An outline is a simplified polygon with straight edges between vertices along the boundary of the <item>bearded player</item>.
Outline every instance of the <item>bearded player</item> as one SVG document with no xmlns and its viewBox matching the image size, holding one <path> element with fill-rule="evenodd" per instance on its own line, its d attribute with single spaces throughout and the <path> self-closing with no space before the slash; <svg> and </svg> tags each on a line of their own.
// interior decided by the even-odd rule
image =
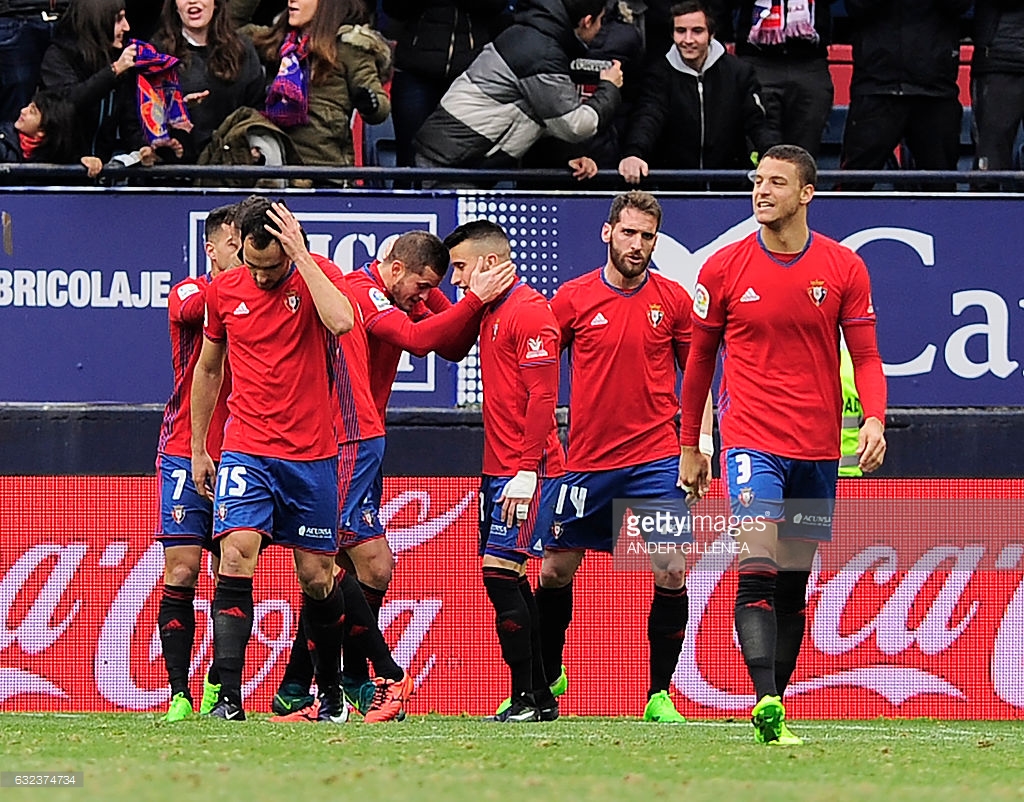
<svg viewBox="0 0 1024 802">
<path fill-rule="evenodd" d="M 609 248 L 606 265 L 562 285 L 550 303 L 561 329 L 561 347 L 569 351 L 571 373 L 567 468 L 556 502 L 553 528 L 547 537 L 537 593 L 545 671 L 559 692 L 566 687 L 562 653 L 572 613 L 572 581 L 587 551 L 613 552 L 625 510 L 614 502 L 631 498 L 630 512 L 653 519 L 665 512 L 677 519 L 687 516 L 684 492 L 678 487 L 681 454 L 674 420 L 680 406 L 676 393 L 677 373 L 685 364 L 689 348 L 691 298 L 684 287 L 648 269 L 663 216 L 655 196 L 638 190 L 615 197 L 600 235 Z M 654 585 L 647 627 L 649 650 L 649 687 L 643 716 L 646 721 L 670 723 L 683 721 L 669 695 L 669 685 L 680 655 L 688 618 L 684 543 L 691 538 L 688 528 L 672 541 L 676 547 L 650 554 Z M 703 448 L 711 452 L 711 412 L 706 391 L 697 404 L 706 406 Z M 707 453 L 700 456 L 709 465 Z"/>
</svg>

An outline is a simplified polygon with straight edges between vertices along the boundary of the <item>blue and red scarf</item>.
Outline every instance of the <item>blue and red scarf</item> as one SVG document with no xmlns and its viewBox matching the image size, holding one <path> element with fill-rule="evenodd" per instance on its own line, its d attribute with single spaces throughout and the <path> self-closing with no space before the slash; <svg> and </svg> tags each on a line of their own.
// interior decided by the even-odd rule
<svg viewBox="0 0 1024 802">
<path fill-rule="evenodd" d="M 296 31 L 291 31 L 287 35 L 280 48 L 280 64 L 278 72 L 268 89 L 264 114 L 268 119 L 282 128 L 288 128 L 308 123 L 308 89 L 309 71 L 308 66 L 309 36 L 305 35 L 300 38 Z"/>
<path fill-rule="evenodd" d="M 193 128 L 182 94 L 177 67 L 179 59 L 160 52 L 151 44 L 138 40 L 130 40 L 138 47 L 135 64 L 137 70 L 137 98 L 139 118 L 148 143 L 154 147 L 169 146 L 171 139 L 169 131 L 171 127 L 188 132 Z"/>
</svg>

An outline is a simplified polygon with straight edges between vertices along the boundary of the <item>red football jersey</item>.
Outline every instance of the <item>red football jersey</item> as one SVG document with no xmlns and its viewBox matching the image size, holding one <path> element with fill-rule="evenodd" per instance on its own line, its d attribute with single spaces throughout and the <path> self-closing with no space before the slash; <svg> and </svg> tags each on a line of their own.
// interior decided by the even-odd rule
<svg viewBox="0 0 1024 802">
<path fill-rule="evenodd" d="M 485 310 L 481 325 L 480 362 L 484 393 L 483 409 L 484 439 L 483 474 L 491 476 L 513 476 L 520 470 L 536 471 L 540 476 L 555 477 L 564 474 L 564 461 L 555 418 L 558 391 L 559 331 L 557 322 L 547 300 L 538 292 L 519 281 L 500 299 Z"/>
<path fill-rule="evenodd" d="M 338 337 L 330 336 L 332 357 L 331 368 L 331 377 L 334 399 L 335 427 L 338 444 L 344 444 L 384 436 L 384 429 L 370 390 L 370 377 L 368 343 L 363 314 L 347 281 L 342 284 L 342 290 L 353 307 L 354 325 L 350 331 Z M 314 253 L 313 258 L 326 272 L 325 263 L 338 270 L 331 261 Z"/>
<path fill-rule="evenodd" d="M 408 351 L 418 357 L 434 351 L 447 360 L 458 361 L 465 357 L 477 337 L 483 305 L 474 294 L 469 293 L 454 306 L 437 287 L 429 293 L 426 303 L 418 303 L 409 314 L 394 306 L 379 272 L 379 263 L 375 261 L 346 276 L 363 316 L 369 343 L 370 387 L 381 421 L 386 423 L 386 412 L 402 353 Z"/>
<path fill-rule="evenodd" d="M 561 328 L 562 347 L 570 349 L 571 387 L 567 469 L 571 471 L 605 471 L 644 463 L 680 454 L 674 419 L 680 407 L 676 389 L 677 369 L 684 365 L 689 346 L 691 297 L 681 285 L 652 271 L 639 288 L 626 292 L 609 285 L 600 268 L 562 285 L 550 303 Z"/>
<path fill-rule="evenodd" d="M 804 252 L 788 263 L 777 258 L 766 249 L 757 232 L 716 252 L 703 266 L 698 279 L 693 312 L 694 324 L 724 337 L 723 373 L 718 402 L 722 448 L 745 447 L 793 459 L 820 460 L 839 459 L 842 404 L 839 359 L 839 326 L 876 325 L 865 262 L 851 250 L 818 233 L 812 233 Z M 684 398 L 684 442 L 695 442 L 694 421 L 700 422 L 693 399 Z"/>
<path fill-rule="evenodd" d="M 168 297 L 168 313 L 174 381 L 172 393 L 165 406 L 157 453 L 191 459 L 191 385 L 202 342 L 203 321 L 209 277 L 202 276 L 184 280 L 173 287 Z M 231 384 L 229 368 L 226 362 L 224 380 L 212 417 L 207 437 L 207 450 L 213 460 L 218 462 L 228 412 L 226 403 Z"/>
<path fill-rule="evenodd" d="M 307 285 L 294 265 L 284 279 L 272 290 L 259 289 L 246 268 L 231 270 L 216 277 L 207 291 L 206 337 L 218 342 L 226 341 L 234 380 L 228 400 L 229 413 L 223 449 L 247 454 L 307 462 L 334 456 L 339 452 L 333 424 L 333 407 L 329 375 L 329 333 L 321 322 Z M 320 267 L 337 287 L 344 288 L 344 277 L 333 263 L 323 261 Z"/>
</svg>

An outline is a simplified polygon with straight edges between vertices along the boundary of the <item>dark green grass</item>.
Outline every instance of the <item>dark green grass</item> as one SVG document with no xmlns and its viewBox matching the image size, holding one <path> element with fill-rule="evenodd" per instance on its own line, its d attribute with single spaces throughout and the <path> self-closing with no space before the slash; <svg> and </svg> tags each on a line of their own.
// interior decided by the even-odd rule
<svg viewBox="0 0 1024 802">
<path fill-rule="evenodd" d="M 383 800 L 558 800 L 681 800 L 813 802 L 820 800 L 1024 800 L 1024 724 L 1013 722 L 939 722 L 928 720 L 800 722 L 792 728 L 808 742 L 801 748 L 770 748 L 754 745 L 749 724 L 717 721 L 661 726 L 628 719 L 567 718 L 543 725 L 494 725 L 467 718 L 429 716 L 383 725 L 273 725 L 260 716 L 241 724 L 201 719 L 161 726 L 154 715 L 108 715 L 0 714 L 0 771 L 84 771 L 84 787 L 73 789 L 0 789 L 0 799 L 219 800 L 246 802 L 334 799 Z"/>
</svg>

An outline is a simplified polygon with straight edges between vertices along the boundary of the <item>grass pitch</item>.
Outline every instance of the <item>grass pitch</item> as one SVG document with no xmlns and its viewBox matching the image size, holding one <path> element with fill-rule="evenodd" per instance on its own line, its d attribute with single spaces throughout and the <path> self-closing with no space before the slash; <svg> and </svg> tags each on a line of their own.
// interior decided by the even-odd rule
<svg viewBox="0 0 1024 802">
<path fill-rule="evenodd" d="M 198 719 L 165 726 L 148 714 L 77 715 L 0 713 L 0 771 L 84 771 L 84 785 L 73 789 L 1 789 L 0 799 L 121 800 L 230 800 L 234 802 L 330 800 L 520 800 L 524 802 L 676 799 L 686 802 L 701 800 L 907 800 L 1024 800 L 1024 726 L 1019 722 L 941 722 L 929 720 L 801 721 L 792 726 L 808 743 L 800 748 L 768 748 L 754 744 L 749 723 L 704 720 L 683 725 L 655 725 L 629 719 L 564 718 L 554 723 L 498 726 L 467 718 L 424 716 L 384 725 L 363 725 L 355 718 L 347 725 L 274 725 L 255 715 L 244 724 Z"/>
</svg>

